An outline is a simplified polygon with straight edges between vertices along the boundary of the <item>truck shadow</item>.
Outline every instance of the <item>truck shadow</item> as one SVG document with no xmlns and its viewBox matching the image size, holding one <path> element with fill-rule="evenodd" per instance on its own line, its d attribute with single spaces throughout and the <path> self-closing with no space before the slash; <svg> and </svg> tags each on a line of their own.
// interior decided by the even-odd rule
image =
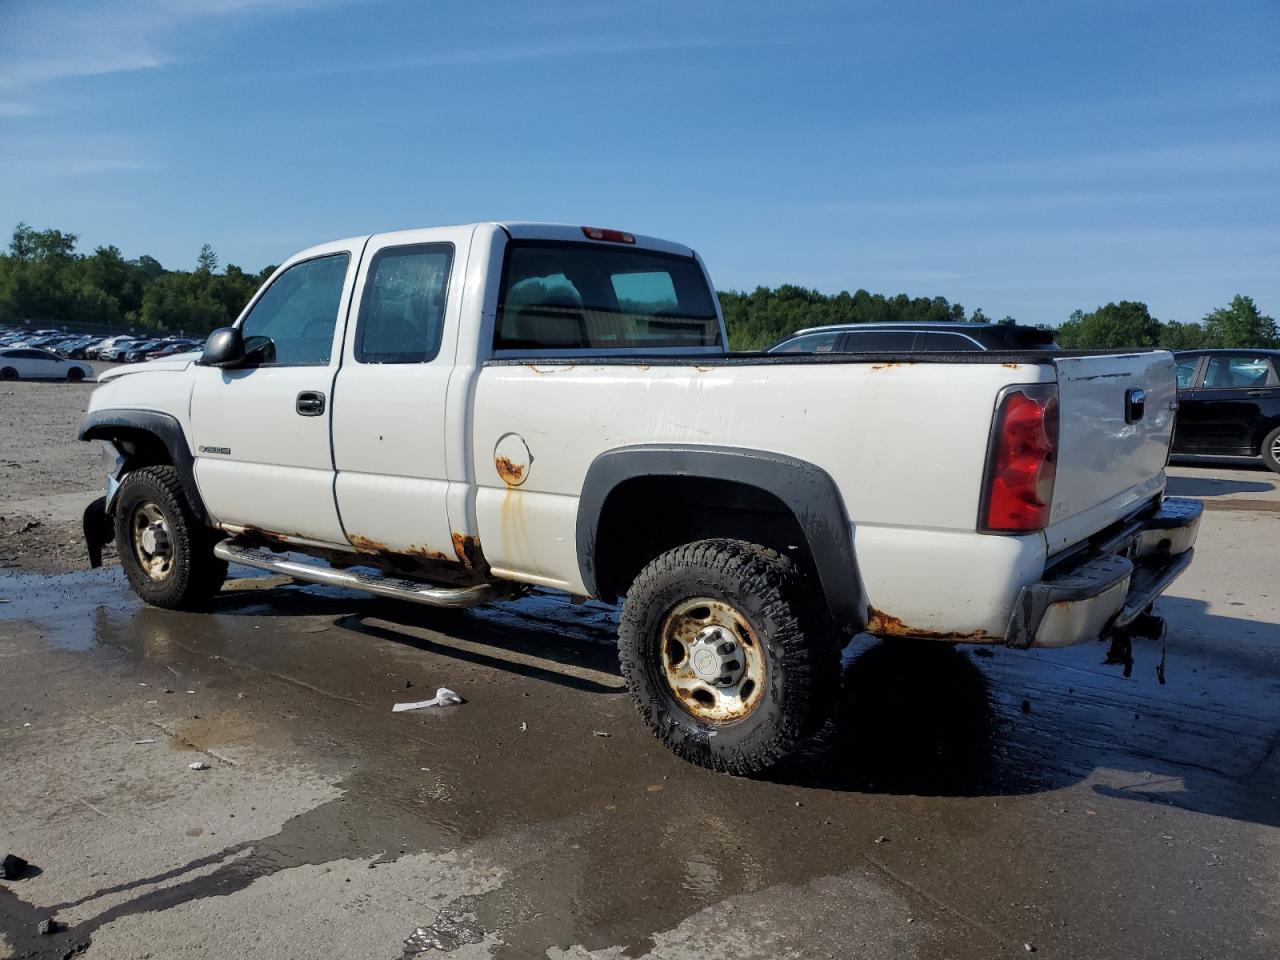
<svg viewBox="0 0 1280 960">
<path fill-rule="evenodd" d="M 994 796 L 1044 793 L 1088 781 L 1095 795 L 1159 804 L 1251 822 L 1280 826 L 1280 809 L 1274 799 L 1280 788 L 1280 690 L 1275 662 L 1280 656 L 1280 626 L 1209 613 L 1204 601 L 1167 597 L 1159 602 L 1172 627 L 1166 648 L 1167 686 L 1156 678 L 1160 649 L 1139 650 L 1136 670 L 1127 680 L 1118 667 L 1102 666 L 1105 648 L 1094 644 L 1062 651 L 962 650 L 928 642 L 859 638 L 849 652 L 838 714 L 814 740 L 770 779 L 794 785 L 845 792 L 934 796 Z"/>
<path fill-rule="evenodd" d="M 1272 492 L 1277 489 L 1277 484 L 1263 479 L 1253 480 L 1221 479 L 1207 476 L 1203 477 L 1172 476 L 1168 478 L 1166 491 L 1168 495 L 1204 498 L 1217 497 L 1241 493 L 1253 493 Z"/>
<path fill-rule="evenodd" d="M 1166 686 L 1155 675 L 1162 651 L 1149 645 L 1135 651 L 1138 663 L 1130 679 L 1118 667 L 1102 666 L 1106 648 L 1098 643 L 1053 652 L 950 646 L 933 641 L 857 637 L 845 652 L 841 697 L 833 720 L 768 780 L 795 786 L 844 792 L 958 797 L 1036 794 L 1088 782 L 1096 793 L 1280 826 L 1280 808 L 1273 799 L 1280 787 L 1280 625 L 1222 615 L 1201 600 L 1165 597 L 1157 608 L 1170 620 Z M 288 586 L 238 600 L 221 600 L 223 613 L 260 613 L 264 603 L 277 615 L 334 614 L 333 627 L 599 696 L 622 693 L 614 643 L 615 611 L 601 604 L 574 605 L 548 594 L 475 610 L 438 610 L 348 595 L 322 599 Z"/>
</svg>

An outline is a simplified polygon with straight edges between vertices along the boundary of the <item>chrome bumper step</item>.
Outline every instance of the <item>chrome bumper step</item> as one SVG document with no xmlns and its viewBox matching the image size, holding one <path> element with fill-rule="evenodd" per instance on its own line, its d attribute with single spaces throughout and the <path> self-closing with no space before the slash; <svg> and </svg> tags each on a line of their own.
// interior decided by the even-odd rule
<svg viewBox="0 0 1280 960">
<path fill-rule="evenodd" d="M 288 558 L 269 551 L 246 546 L 229 539 L 214 546 L 215 555 L 229 562 L 252 567 L 306 582 L 358 590 L 379 596 L 439 607 L 474 607 L 508 596 L 491 583 L 462 587 L 436 586 L 402 578 L 341 570 Z"/>
</svg>

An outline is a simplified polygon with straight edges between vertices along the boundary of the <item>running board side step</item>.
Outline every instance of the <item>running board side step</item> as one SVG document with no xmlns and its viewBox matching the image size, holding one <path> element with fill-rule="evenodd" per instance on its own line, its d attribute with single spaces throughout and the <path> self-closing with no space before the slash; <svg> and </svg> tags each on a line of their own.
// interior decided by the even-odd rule
<svg viewBox="0 0 1280 960">
<path fill-rule="evenodd" d="M 464 587 L 433 586 L 406 579 L 345 571 L 286 558 L 268 551 L 245 546 L 228 539 L 215 544 L 214 554 L 223 560 L 260 569 L 306 582 L 358 590 L 384 597 L 441 607 L 474 607 L 509 596 L 508 592 L 492 584 L 482 584 Z"/>
</svg>

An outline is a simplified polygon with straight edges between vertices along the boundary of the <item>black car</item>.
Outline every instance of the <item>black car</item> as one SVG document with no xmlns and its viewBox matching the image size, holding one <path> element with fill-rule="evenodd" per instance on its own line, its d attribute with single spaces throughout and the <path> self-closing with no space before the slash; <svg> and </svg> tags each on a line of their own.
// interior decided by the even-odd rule
<svg viewBox="0 0 1280 960">
<path fill-rule="evenodd" d="M 1058 350 L 1051 331 L 1013 324 L 954 322 L 923 322 L 858 323 L 811 328 L 799 331 L 769 348 L 767 353 L 887 353 Z"/>
<path fill-rule="evenodd" d="M 1176 353 L 1179 407 L 1173 445 L 1173 454 L 1182 454 L 1260 457 L 1271 470 L 1280 472 L 1280 350 L 1252 349 L 1219 349 Z"/>
</svg>

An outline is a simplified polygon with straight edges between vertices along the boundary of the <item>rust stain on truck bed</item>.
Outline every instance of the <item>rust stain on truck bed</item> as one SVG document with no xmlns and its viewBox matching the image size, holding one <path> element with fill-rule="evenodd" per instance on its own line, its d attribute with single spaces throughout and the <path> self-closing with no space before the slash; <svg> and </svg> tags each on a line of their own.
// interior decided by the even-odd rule
<svg viewBox="0 0 1280 960">
<path fill-rule="evenodd" d="M 979 630 L 966 633 L 948 633 L 913 627 L 905 623 L 899 618 L 868 605 L 868 616 L 866 632 L 881 636 L 898 636 L 954 642 L 1003 642 L 1004 638 Z"/>
</svg>

